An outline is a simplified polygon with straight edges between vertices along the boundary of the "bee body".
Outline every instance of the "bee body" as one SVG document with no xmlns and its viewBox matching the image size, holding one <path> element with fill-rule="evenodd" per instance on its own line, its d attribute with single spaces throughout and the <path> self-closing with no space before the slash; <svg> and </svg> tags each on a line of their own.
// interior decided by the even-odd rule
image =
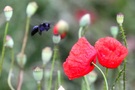
<svg viewBox="0 0 135 90">
<path fill-rule="evenodd" d="M 43 31 L 47 31 L 51 28 L 51 24 L 49 23 L 42 23 L 42 24 L 34 26 L 31 32 L 31 36 L 35 35 L 37 32 L 41 35 Z"/>
</svg>

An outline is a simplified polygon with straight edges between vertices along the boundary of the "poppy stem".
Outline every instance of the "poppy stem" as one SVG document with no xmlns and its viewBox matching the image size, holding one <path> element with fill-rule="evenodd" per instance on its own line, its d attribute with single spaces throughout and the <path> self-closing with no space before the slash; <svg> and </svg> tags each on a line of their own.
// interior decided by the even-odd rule
<svg viewBox="0 0 135 90">
<path fill-rule="evenodd" d="M 53 60 L 52 61 L 51 72 L 50 77 L 48 90 L 51 90 L 52 82 L 52 77 L 54 69 L 55 60 L 57 55 L 58 48 L 56 44 L 54 47 L 54 49 Z"/>
<path fill-rule="evenodd" d="M 20 52 L 22 56 L 21 57 L 23 57 L 23 55 L 24 55 L 27 42 L 28 38 L 29 28 L 30 21 L 30 17 L 27 17 L 26 22 L 25 32 L 22 45 L 21 52 Z M 18 83 L 17 90 L 21 90 L 21 89 L 23 82 L 23 78 L 24 74 L 23 76 L 24 72 L 22 67 L 20 70 L 20 71 Z M 23 62 L 23 59 L 21 59 L 21 62 Z M 22 66 L 23 66 L 23 65 L 22 64 Z"/>
<path fill-rule="evenodd" d="M 60 70 L 57 71 L 58 79 L 58 86 L 62 85 L 61 84 L 61 79 Z"/>
<path fill-rule="evenodd" d="M 123 75 L 123 90 L 127 89 L 126 88 L 126 58 L 124 61 L 124 65 L 123 68 L 124 66 Z M 124 42 L 124 44 L 126 47 L 127 49 L 127 45 L 126 36 L 122 25 L 118 26 L 120 27 L 122 38 Z"/>
<path fill-rule="evenodd" d="M 105 72 L 107 78 L 108 76 L 108 68 L 106 68 L 106 74 Z"/>
<path fill-rule="evenodd" d="M 82 37 L 82 33 L 83 27 L 81 27 L 79 28 L 78 37 L 81 38 Z"/>
<path fill-rule="evenodd" d="M 101 69 L 93 62 L 91 63 L 102 73 L 106 86 L 106 90 L 109 90 L 108 85 L 108 83 L 105 75 Z"/>
<path fill-rule="evenodd" d="M 79 28 L 78 37 L 80 38 L 85 35 L 85 33 L 87 30 L 88 26 L 84 26 L 86 27 L 81 27 Z"/>
<path fill-rule="evenodd" d="M 122 69 L 119 73 L 114 82 L 112 88 L 112 90 L 114 90 L 115 86 L 115 85 L 120 78 L 120 77 L 124 70 L 124 68 L 122 68 Z"/>
<path fill-rule="evenodd" d="M 41 82 L 36 84 L 38 84 L 38 90 L 41 90 Z"/>
<path fill-rule="evenodd" d="M 87 79 L 85 75 L 84 78 L 84 79 L 87 86 L 87 90 L 90 90 L 89 84 Z"/>
<path fill-rule="evenodd" d="M 15 90 L 12 85 L 11 82 L 12 73 L 13 69 L 14 61 L 14 51 L 12 47 L 11 49 L 11 63 L 9 72 L 8 76 L 8 80 L 7 81 L 9 86 L 11 90 Z"/>
<path fill-rule="evenodd" d="M 0 75 L 1 77 L 3 63 L 4 61 L 5 50 L 5 46 L 4 45 L 6 41 L 6 37 L 8 30 L 9 22 L 7 22 L 5 28 L 4 36 L 3 40 L 3 44 L 1 56 L 0 61 Z"/>
<path fill-rule="evenodd" d="M 120 27 L 119 25 L 121 32 L 122 38 L 124 42 L 124 44 L 126 47 L 127 49 L 127 42 L 125 32 L 122 25 Z"/>
</svg>

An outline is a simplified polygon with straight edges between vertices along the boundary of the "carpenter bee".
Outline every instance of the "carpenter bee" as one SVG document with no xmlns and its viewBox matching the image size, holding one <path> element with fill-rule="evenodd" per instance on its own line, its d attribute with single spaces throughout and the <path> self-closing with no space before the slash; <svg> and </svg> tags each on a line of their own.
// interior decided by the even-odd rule
<svg viewBox="0 0 135 90">
<path fill-rule="evenodd" d="M 31 32 L 31 36 L 35 35 L 37 32 L 41 35 L 43 31 L 48 31 L 51 27 L 51 23 L 50 23 L 44 22 L 46 23 L 42 23 L 38 25 L 34 26 Z"/>
</svg>

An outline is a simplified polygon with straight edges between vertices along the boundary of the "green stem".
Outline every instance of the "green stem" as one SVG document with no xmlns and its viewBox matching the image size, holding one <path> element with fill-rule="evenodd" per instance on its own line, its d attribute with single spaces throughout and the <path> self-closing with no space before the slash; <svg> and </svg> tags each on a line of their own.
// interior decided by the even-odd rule
<svg viewBox="0 0 135 90">
<path fill-rule="evenodd" d="M 22 55 L 24 54 L 25 49 L 28 37 L 29 27 L 30 22 L 30 18 L 28 17 L 27 16 L 26 25 L 25 30 L 26 28 L 24 36 L 23 43 L 21 51 Z"/>
<path fill-rule="evenodd" d="M 14 51 L 12 47 L 11 49 L 11 62 L 10 69 L 8 77 L 8 84 L 11 90 L 15 90 L 12 85 L 11 82 L 11 78 L 13 69 L 14 61 Z"/>
<path fill-rule="evenodd" d="M 121 27 L 120 25 L 121 35 L 122 33 L 122 38 L 124 42 L 124 44 L 126 47 L 127 49 L 127 42 L 125 32 L 122 25 Z"/>
<path fill-rule="evenodd" d="M 85 75 L 84 78 L 86 84 L 87 90 L 90 90 L 89 84 L 87 79 Z"/>
<path fill-rule="evenodd" d="M 48 90 L 51 90 L 52 82 L 52 77 L 54 68 L 55 60 L 57 55 L 57 51 L 58 51 L 57 45 L 55 45 L 54 48 L 53 60 L 52 61 L 51 72 L 50 77 Z"/>
<path fill-rule="evenodd" d="M 109 90 L 108 85 L 108 83 L 105 75 L 101 69 L 94 63 L 92 61 L 92 63 L 102 74 L 103 75 L 106 86 L 106 90 Z"/>
<path fill-rule="evenodd" d="M 83 27 L 81 27 L 79 28 L 78 37 L 81 38 L 82 37 L 82 33 Z"/>
<path fill-rule="evenodd" d="M 81 90 L 85 90 L 84 81 L 83 79 L 81 85 Z"/>
<path fill-rule="evenodd" d="M 24 72 L 22 68 L 19 73 L 18 81 L 17 90 L 21 90 L 22 85 L 23 81 Z"/>
<path fill-rule="evenodd" d="M 124 66 L 123 68 L 119 73 L 114 82 L 112 88 L 112 90 L 115 88 L 115 85 L 119 79 L 124 70 Z"/>
<path fill-rule="evenodd" d="M 61 84 L 61 79 L 60 70 L 57 71 L 58 77 L 58 86 L 62 85 Z"/>
<path fill-rule="evenodd" d="M 15 90 L 12 85 L 11 82 L 12 72 L 12 68 L 10 68 L 10 69 L 7 82 L 8 82 L 8 86 L 9 86 L 11 90 Z"/>
<path fill-rule="evenodd" d="M 29 29 L 30 17 L 27 17 L 26 24 L 25 32 L 23 40 L 23 45 L 22 46 L 21 53 L 22 57 L 23 57 L 26 46 L 27 42 Z M 23 67 L 21 67 L 19 76 L 18 83 L 17 90 L 21 90 L 22 85 L 23 81 L 23 75 L 24 71 L 23 73 Z M 21 62 L 24 62 L 22 60 L 21 58 Z M 23 66 L 22 64 L 21 66 Z"/>
<path fill-rule="evenodd" d="M 1 77 L 3 63 L 4 61 L 5 50 L 5 46 L 4 45 L 6 41 L 6 37 L 8 30 L 9 22 L 7 22 L 6 25 L 4 35 L 3 42 L 2 53 L 0 61 L 0 75 Z"/>
<path fill-rule="evenodd" d="M 106 73 L 105 74 L 107 79 L 108 73 L 108 68 L 106 68 Z"/>
<path fill-rule="evenodd" d="M 41 86 L 44 90 L 46 84 L 45 81 L 45 63 L 43 66 L 43 79 L 41 81 Z"/>
<path fill-rule="evenodd" d="M 36 83 L 38 84 L 38 90 L 41 90 L 41 82 Z"/>
<path fill-rule="evenodd" d="M 107 79 L 108 76 L 108 68 L 105 69 L 105 75 Z M 104 82 L 104 89 L 106 89 L 106 84 Z"/>
<path fill-rule="evenodd" d="M 123 68 L 124 66 L 123 79 L 123 89 L 125 90 L 126 88 L 126 58 L 124 61 L 124 64 Z M 122 33 L 122 38 L 124 42 L 124 44 L 126 47 L 127 49 L 127 45 L 126 36 L 122 25 L 120 25 L 121 35 Z"/>
</svg>

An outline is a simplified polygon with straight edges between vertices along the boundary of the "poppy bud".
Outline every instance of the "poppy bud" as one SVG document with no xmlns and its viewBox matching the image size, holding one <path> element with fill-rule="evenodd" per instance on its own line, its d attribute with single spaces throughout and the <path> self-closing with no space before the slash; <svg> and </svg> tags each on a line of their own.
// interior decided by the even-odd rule
<svg viewBox="0 0 135 90">
<path fill-rule="evenodd" d="M 52 43 L 57 44 L 61 41 L 61 39 L 60 35 L 53 35 L 53 39 L 52 37 L 53 41 L 54 42 Z"/>
<path fill-rule="evenodd" d="M 86 14 L 82 16 L 82 19 L 81 17 L 79 24 L 80 22 L 80 27 L 84 27 L 90 24 L 91 23 L 90 20 L 90 14 Z"/>
<path fill-rule="evenodd" d="M 14 42 L 11 36 L 7 35 L 6 38 L 6 43 L 3 45 L 7 47 L 13 48 Z"/>
<path fill-rule="evenodd" d="M 106 38 L 101 38 L 95 43 L 95 47 L 97 51 L 98 60 L 101 65 L 107 68 L 112 68 L 110 69 L 116 68 L 120 65 L 126 56 L 127 56 L 128 52 L 127 48 L 124 46 L 118 41 L 114 38 L 110 37 L 104 37 Z"/>
<path fill-rule="evenodd" d="M 30 2 L 27 7 L 26 12 L 28 17 L 31 17 L 33 14 L 34 16 L 34 14 L 36 11 L 38 7 L 37 3 L 35 2 Z"/>
<path fill-rule="evenodd" d="M 117 15 L 116 19 L 118 24 L 121 26 L 122 26 L 124 19 L 124 15 L 121 13 L 117 14 Z"/>
<path fill-rule="evenodd" d="M 116 38 L 118 34 L 118 27 L 116 26 L 111 26 L 110 30 L 113 37 Z"/>
<path fill-rule="evenodd" d="M 13 12 L 13 10 L 11 6 L 6 6 L 4 9 L 4 13 L 7 21 L 9 21 L 11 19 Z"/>
<path fill-rule="evenodd" d="M 69 26 L 67 22 L 63 20 L 60 20 L 57 24 L 58 32 L 61 34 L 65 32 L 68 32 Z"/>
<path fill-rule="evenodd" d="M 63 20 L 61 20 L 54 26 L 53 30 L 53 34 L 56 35 L 58 35 L 58 33 L 61 37 L 62 40 L 66 35 L 66 34 L 68 31 L 69 27 L 67 22 Z"/>
<path fill-rule="evenodd" d="M 36 83 L 40 83 L 41 79 L 42 81 L 43 75 L 43 69 L 39 67 L 35 67 L 37 68 L 34 68 L 33 73 L 33 75 L 34 79 L 38 82 Z"/>
<path fill-rule="evenodd" d="M 17 62 L 20 67 L 23 68 L 26 63 L 27 59 L 26 55 L 24 54 L 19 53 L 17 56 Z"/>
<path fill-rule="evenodd" d="M 50 47 L 45 47 L 42 51 L 42 57 L 43 65 L 46 65 L 48 63 L 52 56 L 52 52 L 53 53 Z"/>
</svg>

